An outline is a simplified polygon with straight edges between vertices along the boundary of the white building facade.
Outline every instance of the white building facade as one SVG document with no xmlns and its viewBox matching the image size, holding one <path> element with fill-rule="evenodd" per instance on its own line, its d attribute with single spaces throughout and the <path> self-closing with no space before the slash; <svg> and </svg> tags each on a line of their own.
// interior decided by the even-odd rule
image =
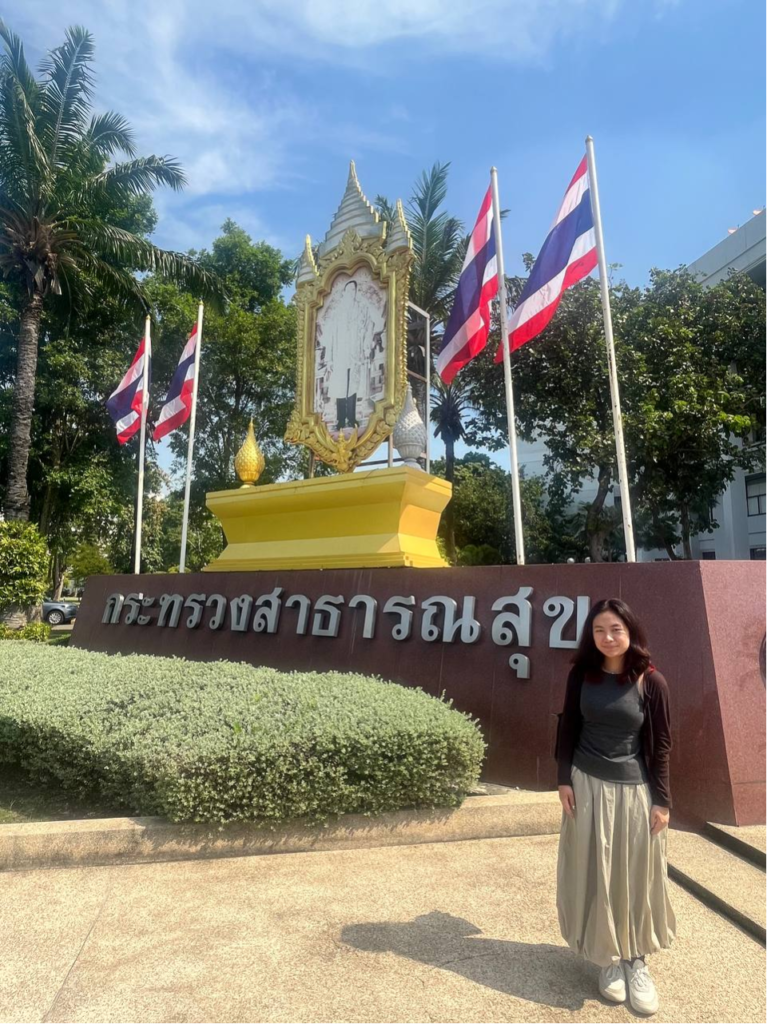
<svg viewBox="0 0 767 1024">
<path fill-rule="evenodd" d="M 693 556 L 702 559 L 765 559 L 765 472 L 746 473 L 737 468 L 735 476 L 712 509 L 713 518 L 719 525 L 712 533 L 698 534 L 692 541 Z M 743 271 L 765 289 L 766 248 L 765 211 L 761 210 L 706 253 L 689 265 L 688 269 L 703 286 L 713 286 L 726 279 L 734 271 Z M 661 557 L 660 553 L 651 553 L 656 557 Z"/>
</svg>

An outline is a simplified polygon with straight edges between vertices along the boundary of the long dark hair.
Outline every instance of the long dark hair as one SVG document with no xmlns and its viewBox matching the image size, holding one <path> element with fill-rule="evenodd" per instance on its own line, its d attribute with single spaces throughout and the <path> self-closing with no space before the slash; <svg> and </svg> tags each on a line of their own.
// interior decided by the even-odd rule
<svg viewBox="0 0 767 1024">
<path fill-rule="evenodd" d="M 635 682 L 650 667 L 651 661 L 644 628 L 639 620 L 626 603 L 619 599 L 612 598 L 598 600 L 591 609 L 584 625 L 577 651 L 573 658 L 573 664 L 586 681 L 597 682 L 601 679 L 604 657 L 597 647 L 593 635 L 593 624 L 596 617 L 605 612 L 611 611 L 623 621 L 629 634 L 629 647 L 624 656 L 624 670 L 619 678 L 622 683 Z"/>
</svg>

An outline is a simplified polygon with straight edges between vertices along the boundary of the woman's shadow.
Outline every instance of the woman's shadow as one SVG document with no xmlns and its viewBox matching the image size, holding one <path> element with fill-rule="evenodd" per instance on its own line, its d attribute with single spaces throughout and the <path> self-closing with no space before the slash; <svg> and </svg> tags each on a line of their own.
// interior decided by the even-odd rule
<svg viewBox="0 0 767 1024">
<path fill-rule="evenodd" d="M 361 923 L 343 927 L 341 940 L 356 949 L 369 952 L 390 952 L 439 969 L 452 971 L 476 983 L 522 999 L 572 1011 L 582 1009 L 585 999 L 596 997 L 596 970 L 575 955 L 568 948 L 545 943 L 536 944 L 481 938 L 481 930 L 467 920 L 435 910 L 408 922 Z"/>
</svg>

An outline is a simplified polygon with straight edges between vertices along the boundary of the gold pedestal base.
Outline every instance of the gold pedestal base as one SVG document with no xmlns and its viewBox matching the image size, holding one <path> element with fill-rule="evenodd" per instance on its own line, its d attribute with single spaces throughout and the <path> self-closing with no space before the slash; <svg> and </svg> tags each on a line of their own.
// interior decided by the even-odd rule
<svg viewBox="0 0 767 1024">
<path fill-rule="evenodd" d="M 231 571 L 283 569 L 368 568 L 402 566 L 435 568 L 447 565 L 437 550 L 436 537 L 441 514 L 453 493 L 449 482 L 405 466 L 211 493 L 207 494 L 207 506 L 222 524 L 228 547 L 203 571 Z"/>
</svg>

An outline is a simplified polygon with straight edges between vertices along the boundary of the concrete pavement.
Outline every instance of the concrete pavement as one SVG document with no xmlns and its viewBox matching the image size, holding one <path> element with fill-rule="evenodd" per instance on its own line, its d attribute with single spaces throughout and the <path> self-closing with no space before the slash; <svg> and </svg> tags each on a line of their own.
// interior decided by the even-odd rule
<svg viewBox="0 0 767 1024">
<path fill-rule="evenodd" d="M 596 992 L 596 970 L 564 948 L 558 934 L 554 896 L 557 836 L 536 836 L 408 846 L 195 861 L 0 873 L 0 1020 L 7 1022 L 396 1022 L 625 1021 L 636 1019 L 628 1007 L 603 1004 Z M 662 1000 L 656 1021 L 765 1021 L 765 951 L 756 941 L 673 885 L 680 934 L 674 947 L 650 959 Z"/>
</svg>

